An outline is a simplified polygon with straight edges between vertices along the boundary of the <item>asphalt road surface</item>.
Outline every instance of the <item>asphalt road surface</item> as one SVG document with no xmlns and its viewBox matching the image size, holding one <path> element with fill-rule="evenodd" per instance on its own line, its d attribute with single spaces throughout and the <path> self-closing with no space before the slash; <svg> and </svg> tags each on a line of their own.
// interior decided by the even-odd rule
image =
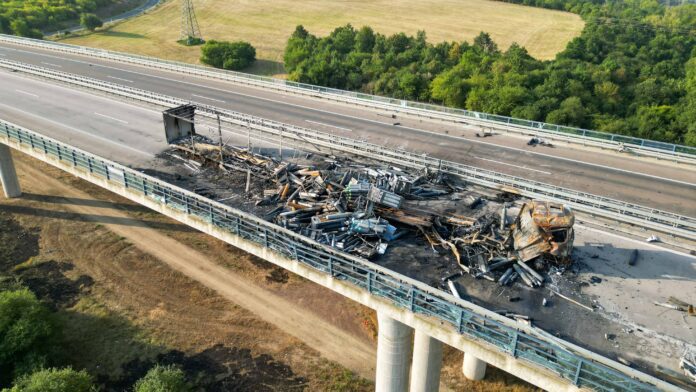
<svg viewBox="0 0 696 392">
<path fill-rule="evenodd" d="M 428 155 L 586 192 L 600 195 L 690 216 L 696 216 L 696 167 L 643 159 L 636 159 L 613 152 L 605 152 L 579 147 L 528 147 L 524 138 L 506 135 L 499 135 L 483 139 L 474 137 L 476 130 L 471 127 L 399 117 L 395 120 L 387 113 L 306 97 L 302 97 L 131 65 L 0 43 L 0 58 L 19 61 L 60 71 L 73 73 L 123 85 L 130 86 L 318 130 L 429 154 Z"/>
</svg>

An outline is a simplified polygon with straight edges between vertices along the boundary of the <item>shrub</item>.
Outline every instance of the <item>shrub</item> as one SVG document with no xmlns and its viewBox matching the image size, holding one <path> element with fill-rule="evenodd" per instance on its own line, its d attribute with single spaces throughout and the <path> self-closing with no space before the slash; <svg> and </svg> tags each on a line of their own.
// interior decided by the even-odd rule
<svg viewBox="0 0 696 392">
<path fill-rule="evenodd" d="M 50 339 L 55 331 L 55 327 L 50 317 L 49 311 L 36 297 L 32 292 L 27 289 L 0 292 L 0 383 L 9 382 L 10 377 L 26 374 L 46 365 Z"/>
<path fill-rule="evenodd" d="M 2 391 L 5 392 L 90 392 L 96 390 L 91 377 L 87 372 L 83 370 L 79 372 L 71 368 L 57 369 L 54 368 L 50 369 L 44 369 L 19 378 L 12 389 Z"/>
<path fill-rule="evenodd" d="M 241 70 L 251 65 L 255 60 L 256 53 L 255 49 L 250 43 L 241 41 L 233 42 L 220 41 L 210 40 L 203 45 L 201 49 L 202 54 L 201 59 L 202 62 L 218 68 L 222 68 L 230 70 Z"/>
<path fill-rule="evenodd" d="M 145 376 L 137 381 L 134 387 L 135 392 L 185 392 L 190 391 L 190 388 L 186 381 L 184 372 L 180 369 L 174 366 L 165 366 L 157 365 L 149 370 Z"/>
<path fill-rule="evenodd" d="M 103 26 L 103 22 L 99 17 L 94 14 L 89 13 L 81 14 L 80 21 L 81 25 L 91 31 L 94 31 L 95 29 Z"/>
</svg>

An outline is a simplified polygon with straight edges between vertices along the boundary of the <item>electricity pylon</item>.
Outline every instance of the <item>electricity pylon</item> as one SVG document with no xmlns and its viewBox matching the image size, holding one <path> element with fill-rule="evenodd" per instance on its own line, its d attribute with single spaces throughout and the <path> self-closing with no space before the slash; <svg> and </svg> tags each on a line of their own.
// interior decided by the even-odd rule
<svg viewBox="0 0 696 392">
<path fill-rule="evenodd" d="M 195 45 L 203 42 L 198 23 L 196 18 L 192 0 L 181 0 L 182 2 L 181 25 L 180 42 L 189 45 Z"/>
</svg>

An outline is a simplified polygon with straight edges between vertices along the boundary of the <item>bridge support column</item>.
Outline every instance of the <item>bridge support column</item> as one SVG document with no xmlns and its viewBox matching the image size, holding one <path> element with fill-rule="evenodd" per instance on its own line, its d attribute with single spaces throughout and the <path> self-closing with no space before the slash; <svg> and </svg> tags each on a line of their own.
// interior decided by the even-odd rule
<svg viewBox="0 0 696 392">
<path fill-rule="evenodd" d="M 477 381 L 482 380 L 485 376 L 486 369 L 487 363 L 470 354 L 464 353 L 464 357 L 462 369 L 464 376 L 468 379 L 473 381 Z"/>
<path fill-rule="evenodd" d="M 7 145 L 0 144 L 0 181 L 3 187 L 4 193 L 7 198 L 15 198 L 21 196 L 21 189 L 19 184 L 10 149 Z"/>
<path fill-rule="evenodd" d="M 439 390 L 440 377 L 442 362 L 443 347 L 441 342 L 420 331 L 416 330 L 414 338 L 413 354 L 413 358 L 411 370 L 410 392 L 430 392 Z"/>
<path fill-rule="evenodd" d="M 378 311 L 378 340 L 376 374 L 376 392 L 405 392 L 408 390 L 409 374 L 409 367 L 411 359 L 413 329 L 402 323 Z"/>
</svg>

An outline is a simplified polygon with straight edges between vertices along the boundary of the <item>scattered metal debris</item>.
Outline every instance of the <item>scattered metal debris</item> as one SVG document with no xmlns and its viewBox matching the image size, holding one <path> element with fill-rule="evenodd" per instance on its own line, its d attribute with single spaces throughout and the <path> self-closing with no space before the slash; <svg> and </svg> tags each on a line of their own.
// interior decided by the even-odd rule
<svg viewBox="0 0 696 392">
<path fill-rule="evenodd" d="M 692 316 L 696 316 L 696 307 L 693 305 L 680 300 L 674 297 L 669 297 L 667 301 L 663 303 L 659 302 L 654 302 L 655 305 L 687 313 L 687 314 Z"/>
<path fill-rule="evenodd" d="M 189 133 L 172 141 L 172 147 L 182 155 L 176 158 L 184 161 L 184 165 L 195 173 L 204 165 L 217 168 L 223 172 L 240 171 L 247 174 L 247 196 L 255 199 L 255 205 L 271 208 L 265 217 L 281 226 L 306 236 L 320 243 L 369 259 L 386 254 L 389 243 L 408 233 L 418 233 L 435 252 L 450 252 L 464 273 L 504 285 L 509 285 L 518 280 L 532 288 L 543 286 L 545 279 L 543 275 L 550 267 L 562 269 L 569 265 L 573 242 L 574 214 L 562 204 L 540 201 L 530 201 L 519 206 L 513 197 L 506 196 L 500 207 L 487 208 L 487 200 L 467 190 L 461 183 L 438 171 L 404 169 L 386 165 L 360 165 L 350 160 L 333 156 L 317 157 L 307 163 L 284 161 L 268 156 L 253 153 L 250 149 L 223 144 L 221 135 L 218 143 L 204 136 Z M 249 184 L 251 176 L 261 180 L 265 189 L 261 192 L 249 194 Z"/>
<path fill-rule="evenodd" d="M 650 235 L 646 240 L 646 242 L 650 243 L 655 242 L 660 242 L 660 238 L 655 235 Z"/>
<path fill-rule="evenodd" d="M 683 369 L 685 375 L 691 379 L 692 381 L 696 382 L 696 352 L 692 349 L 687 349 L 684 353 L 680 361 L 680 368 Z"/>
</svg>

